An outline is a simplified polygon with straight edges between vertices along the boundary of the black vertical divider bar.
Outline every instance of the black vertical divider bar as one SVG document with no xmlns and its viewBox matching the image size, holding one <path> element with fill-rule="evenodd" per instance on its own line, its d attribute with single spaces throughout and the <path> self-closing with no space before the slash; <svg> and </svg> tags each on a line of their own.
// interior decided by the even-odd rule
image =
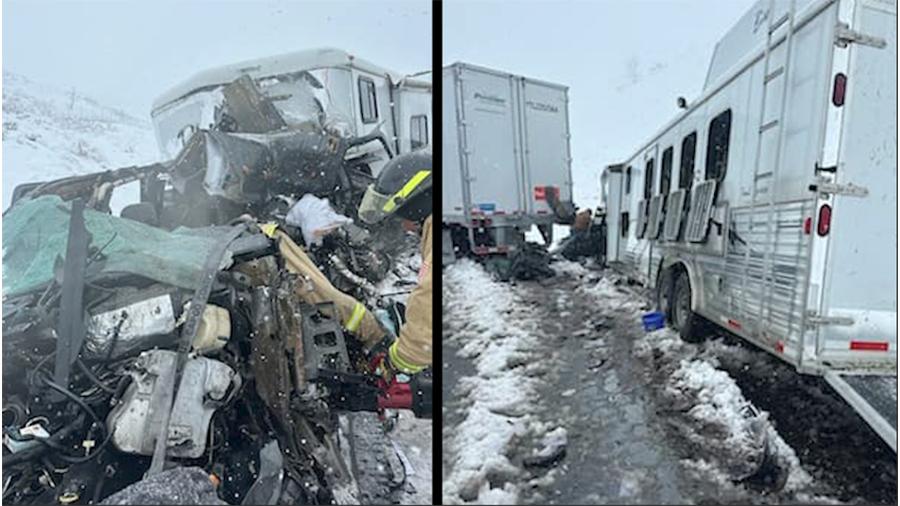
<svg viewBox="0 0 900 506">
<path fill-rule="evenodd" d="M 54 374 L 54 382 L 68 389 L 71 366 L 80 351 L 86 331 L 83 316 L 83 292 L 88 249 L 90 238 L 85 225 L 84 212 L 84 202 L 78 198 L 72 201 L 71 206 L 66 255 L 63 264 L 60 303 L 60 312 L 57 330 L 58 340 L 56 350 Z M 53 392 L 51 398 L 54 402 L 63 400 L 64 396 L 59 392 Z"/>
<path fill-rule="evenodd" d="M 441 226 L 442 172 L 442 98 L 442 3 L 434 0 L 432 7 L 432 126 L 431 146 L 433 155 L 433 171 L 432 175 L 433 193 L 433 228 Z M 442 412 L 443 401 L 442 315 L 433 315 L 433 374 L 434 378 L 433 391 L 433 410 Z M 441 413 L 434 413 L 432 417 L 433 425 L 433 456 L 432 473 L 433 504 L 443 504 L 442 495 L 442 430 L 443 422 Z M 442 237 L 441 228 L 433 233 L 432 269 L 433 285 L 433 301 L 432 308 L 440 312 L 442 291 L 442 265 L 441 267 Z"/>
</svg>

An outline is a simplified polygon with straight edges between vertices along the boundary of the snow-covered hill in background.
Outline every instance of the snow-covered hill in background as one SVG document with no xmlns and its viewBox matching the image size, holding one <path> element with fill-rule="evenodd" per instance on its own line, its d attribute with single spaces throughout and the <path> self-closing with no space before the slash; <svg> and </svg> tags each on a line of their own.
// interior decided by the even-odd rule
<svg viewBox="0 0 900 506">
<path fill-rule="evenodd" d="M 67 176 L 89 173 L 131 165 L 151 163 L 160 159 L 149 118 L 135 118 L 119 110 L 105 106 L 75 90 L 34 82 L 24 76 L 3 70 L 2 107 L 2 209 L 6 209 L 16 186 L 25 182 L 45 181 Z"/>
</svg>

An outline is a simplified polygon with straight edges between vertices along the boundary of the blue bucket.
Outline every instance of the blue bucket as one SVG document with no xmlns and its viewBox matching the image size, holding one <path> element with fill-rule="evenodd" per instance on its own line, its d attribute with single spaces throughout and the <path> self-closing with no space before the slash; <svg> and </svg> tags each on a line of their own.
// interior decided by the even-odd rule
<svg viewBox="0 0 900 506">
<path fill-rule="evenodd" d="M 665 319 L 664 312 L 656 312 L 647 313 L 642 316 L 643 329 L 647 332 L 663 328 Z"/>
</svg>

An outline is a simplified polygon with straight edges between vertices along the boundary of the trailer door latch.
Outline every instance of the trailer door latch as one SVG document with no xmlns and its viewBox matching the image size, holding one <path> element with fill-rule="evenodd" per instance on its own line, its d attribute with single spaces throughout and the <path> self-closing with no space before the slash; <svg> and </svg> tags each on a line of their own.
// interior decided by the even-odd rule
<svg viewBox="0 0 900 506">
<path fill-rule="evenodd" d="M 867 188 L 855 185 L 851 183 L 843 184 L 821 182 L 809 185 L 809 190 L 821 194 L 828 194 L 841 195 L 855 197 L 865 197 L 869 193 Z"/>
<path fill-rule="evenodd" d="M 853 318 L 840 316 L 821 316 L 813 314 L 807 315 L 807 323 L 811 325 L 827 325 L 850 326 L 854 324 Z"/>
<path fill-rule="evenodd" d="M 850 29 L 848 23 L 838 23 L 835 34 L 835 46 L 842 48 L 846 48 L 849 43 L 855 43 L 881 49 L 887 46 L 886 39 L 863 34 Z"/>
</svg>

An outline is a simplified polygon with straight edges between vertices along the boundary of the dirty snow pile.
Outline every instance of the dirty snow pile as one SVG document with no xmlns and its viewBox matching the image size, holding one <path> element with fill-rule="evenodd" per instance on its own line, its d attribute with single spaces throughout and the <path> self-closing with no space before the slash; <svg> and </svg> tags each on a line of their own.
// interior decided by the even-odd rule
<svg viewBox="0 0 900 506">
<path fill-rule="evenodd" d="M 21 75 L 3 71 L 2 104 L 3 187 L 2 208 L 7 208 L 16 185 L 34 181 L 43 181 L 128 166 L 151 163 L 159 159 L 159 153 L 149 119 L 137 119 L 119 110 L 105 106 L 79 92 L 36 83 Z"/>
<path fill-rule="evenodd" d="M 652 378 L 663 385 L 660 402 L 664 404 L 671 423 L 691 446 L 696 459 L 685 463 L 686 467 L 715 477 L 722 481 L 753 479 L 768 473 L 775 488 L 788 492 L 799 491 L 812 482 L 812 478 L 801 466 L 795 453 L 779 435 L 769 420 L 767 413 L 759 411 L 746 399 L 734 380 L 724 371 L 717 368 L 719 362 L 713 357 L 701 352 L 701 347 L 684 342 L 673 330 L 667 328 L 652 332 L 635 342 L 634 354 L 649 360 L 655 371 Z"/>
<path fill-rule="evenodd" d="M 647 364 L 646 375 L 655 386 L 654 390 L 659 411 L 673 431 L 686 445 L 691 458 L 682 461 L 684 468 L 690 472 L 701 473 L 728 488 L 735 481 L 767 481 L 766 486 L 790 493 L 803 491 L 813 480 L 802 467 L 794 451 L 777 432 L 765 412 L 760 412 L 743 394 L 734 379 L 721 369 L 715 356 L 703 347 L 685 342 L 675 331 L 667 328 L 645 334 L 633 343 L 633 355 Z M 597 301 L 597 307 L 613 308 L 617 314 L 626 313 L 635 320 L 647 309 L 647 302 L 634 287 L 624 286 L 624 278 L 608 271 L 601 277 L 579 264 L 571 262 L 559 262 L 553 265 L 559 274 L 580 278 L 578 292 Z"/>
<path fill-rule="evenodd" d="M 444 448 L 450 457 L 449 474 L 445 476 L 443 488 L 446 503 L 511 504 L 517 502 L 518 491 L 514 481 L 523 472 L 507 458 L 514 439 L 531 432 L 533 420 L 528 412 L 534 395 L 534 380 L 530 377 L 540 365 L 531 360 L 528 350 L 534 348 L 537 325 L 511 285 L 494 282 L 481 266 L 469 260 L 462 260 L 444 270 L 444 337 L 459 348 L 459 354 L 475 364 L 476 375 L 462 378 L 456 388 L 465 414 L 460 424 L 444 435 Z"/>
</svg>

